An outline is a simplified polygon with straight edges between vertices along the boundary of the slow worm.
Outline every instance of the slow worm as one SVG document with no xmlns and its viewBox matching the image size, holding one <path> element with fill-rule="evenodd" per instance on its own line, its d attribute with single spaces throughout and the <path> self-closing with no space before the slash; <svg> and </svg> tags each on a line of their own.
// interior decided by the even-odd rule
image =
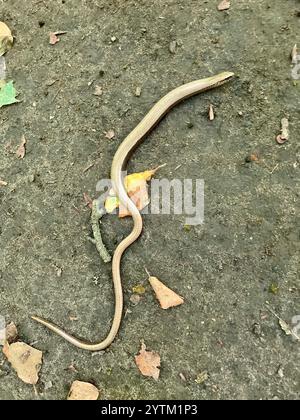
<svg viewBox="0 0 300 420">
<path fill-rule="evenodd" d="M 121 259 L 124 252 L 141 234 L 143 225 L 141 214 L 134 204 L 128 196 L 123 184 L 122 171 L 124 171 L 129 157 L 137 146 L 162 118 L 173 106 L 191 96 L 219 86 L 232 79 L 235 73 L 230 72 L 224 72 L 217 75 L 185 84 L 171 91 L 156 103 L 144 118 L 120 145 L 113 159 L 111 170 L 111 178 L 114 190 L 123 206 L 127 208 L 131 212 L 134 224 L 132 232 L 119 244 L 114 253 L 112 264 L 112 273 L 115 296 L 115 312 L 111 328 L 106 338 L 99 343 L 93 344 L 80 340 L 70 335 L 57 326 L 39 317 L 31 317 L 36 321 L 42 324 L 59 335 L 72 344 L 81 349 L 92 351 L 99 351 L 108 347 L 113 341 L 118 333 L 121 322 L 123 310 L 123 295 L 120 272 Z"/>
</svg>

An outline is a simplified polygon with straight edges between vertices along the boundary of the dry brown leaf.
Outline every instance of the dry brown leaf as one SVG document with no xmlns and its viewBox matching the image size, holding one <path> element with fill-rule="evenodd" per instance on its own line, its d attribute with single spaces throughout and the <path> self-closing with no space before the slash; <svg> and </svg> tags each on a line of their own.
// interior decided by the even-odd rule
<svg viewBox="0 0 300 420">
<path fill-rule="evenodd" d="M 9 184 L 7 182 L 0 179 L 0 187 L 2 186 L 6 186 Z"/>
<path fill-rule="evenodd" d="M 89 383 L 85 382 L 78 381 L 74 381 L 72 385 L 68 395 L 67 400 L 73 401 L 78 400 L 98 400 L 100 393 L 98 389 L 93 385 Z"/>
<path fill-rule="evenodd" d="M 218 6 L 218 10 L 221 11 L 228 10 L 230 8 L 231 4 L 229 0 L 222 0 L 220 4 Z"/>
<path fill-rule="evenodd" d="M 154 291 L 162 309 L 168 309 L 168 308 L 177 306 L 183 304 L 184 302 L 183 298 L 170 289 L 161 282 L 158 278 L 151 276 L 150 275 L 149 280 L 149 281 Z"/>
<path fill-rule="evenodd" d="M 106 138 L 110 140 L 114 138 L 115 137 L 115 133 L 114 130 L 111 129 L 106 132 L 104 132 Z"/>
<path fill-rule="evenodd" d="M 23 159 L 25 157 L 26 151 L 26 147 L 25 147 L 27 142 L 24 135 L 23 135 L 21 139 L 21 142 L 16 152 L 16 154 L 19 159 Z"/>
<path fill-rule="evenodd" d="M 297 44 L 295 44 L 292 50 L 291 54 L 292 64 L 298 64 L 298 51 Z"/>
<path fill-rule="evenodd" d="M 101 86 L 97 85 L 96 84 L 95 89 L 93 94 L 96 96 L 101 96 L 103 94 L 103 90 Z"/>
<path fill-rule="evenodd" d="M 39 379 L 38 374 L 40 370 L 42 362 L 42 352 L 33 348 L 25 343 L 21 342 L 17 342 L 10 345 L 6 343 L 3 348 L 3 352 L 6 357 L 11 364 L 13 368 L 16 372 L 19 378 L 25 383 L 33 385 L 37 383 Z"/>
<path fill-rule="evenodd" d="M 137 356 L 135 356 L 135 361 L 137 366 L 142 374 L 142 375 L 151 377 L 157 380 L 159 379 L 160 371 L 160 363 L 161 359 L 159 354 L 157 352 L 149 351 L 146 350 L 146 345 L 142 342 L 141 346 L 141 350 Z"/>
<path fill-rule="evenodd" d="M 60 41 L 60 40 L 56 34 L 52 32 L 50 32 L 49 35 L 49 43 L 52 45 L 54 45 Z"/>
<path fill-rule="evenodd" d="M 67 33 L 67 31 L 59 31 L 55 32 L 50 32 L 49 35 L 49 42 L 52 46 L 53 45 L 57 44 L 60 40 L 60 37 L 59 39 L 58 35 L 62 35 Z"/>
<path fill-rule="evenodd" d="M 10 30 L 8 27 L 4 22 L 0 22 L 0 56 L 2 56 L 4 54 L 12 47 L 13 43 L 13 38 Z"/>
<path fill-rule="evenodd" d="M 210 103 L 209 109 L 209 113 L 208 114 L 210 122 L 211 120 L 212 122 L 215 118 L 213 105 L 211 104 Z"/>
</svg>

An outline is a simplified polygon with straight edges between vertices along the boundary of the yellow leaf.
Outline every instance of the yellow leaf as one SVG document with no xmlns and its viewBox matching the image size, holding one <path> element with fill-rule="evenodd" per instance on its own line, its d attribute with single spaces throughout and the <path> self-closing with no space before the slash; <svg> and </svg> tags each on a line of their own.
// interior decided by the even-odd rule
<svg viewBox="0 0 300 420">
<path fill-rule="evenodd" d="M 143 294 L 144 294 L 146 290 L 144 286 L 140 284 L 135 286 L 132 289 L 133 293 L 140 294 L 138 295 Z"/>
<path fill-rule="evenodd" d="M 1 56 L 11 48 L 13 44 L 13 38 L 10 30 L 7 25 L 3 22 L 0 22 L 0 56 Z"/>
<path fill-rule="evenodd" d="M 150 202 L 148 194 L 147 180 L 149 182 L 156 172 L 162 166 L 160 166 L 152 170 L 147 170 L 143 172 L 127 175 L 124 179 L 124 185 L 129 197 L 134 203 L 139 210 L 141 210 L 147 206 Z M 119 200 L 112 188 L 105 202 L 105 208 L 108 213 L 112 213 L 115 209 L 119 208 L 119 217 L 123 217 L 130 216 L 130 213 L 126 207 L 120 204 Z"/>
<path fill-rule="evenodd" d="M 105 204 L 105 208 L 108 213 L 112 213 L 115 209 L 119 207 L 119 199 L 115 196 L 110 196 L 106 199 Z"/>
</svg>

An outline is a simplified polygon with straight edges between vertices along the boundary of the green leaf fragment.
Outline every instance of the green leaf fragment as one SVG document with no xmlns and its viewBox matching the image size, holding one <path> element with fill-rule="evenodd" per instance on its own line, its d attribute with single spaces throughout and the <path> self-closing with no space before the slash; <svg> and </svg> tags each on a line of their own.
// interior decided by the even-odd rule
<svg viewBox="0 0 300 420">
<path fill-rule="evenodd" d="M 277 295 L 278 294 L 280 289 L 278 284 L 274 283 L 272 283 L 269 287 L 269 293 L 271 293 L 275 295 Z"/>
<path fill-rule="evenodd" d="M 19 102 L 16 98 L 17 94 L 15 87 L 13 85 L 13 81 L 11 81 L 7 83 L 0 87 L 0 108 L 3 106 L 9 105 L 14 103 Z"/>
<path fill-rule="evenodd" d="M 199 385 L 203 384 L 205 382 L 209 379 L 209 375 L 207 371 L 204 371 L 198 374 L 196 380 L 195 378 L 195 382 Z"/>
</svg>

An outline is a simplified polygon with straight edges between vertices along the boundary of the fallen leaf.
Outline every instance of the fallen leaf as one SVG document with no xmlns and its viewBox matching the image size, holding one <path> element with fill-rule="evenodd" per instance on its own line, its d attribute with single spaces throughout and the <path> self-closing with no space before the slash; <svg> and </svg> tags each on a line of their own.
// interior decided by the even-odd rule
<svg viewBox="0 0 300 420">
<path fill-rule="evenodd" d="M 300 341 L 300 337 L 295 330 L 296 329 L 293 329 L 281 318 L 274 312 L 275 311 L 268 306 L 267 307 L 267 308 L 278 320 L 279 325 L 283 331 L 284 331 L 287 336 L 291 336 L 298 341 Z"/>
<path fill-rule="evenodd" d="M 8 183 L 0 179 L 0 187 L 3 186 L 7 186 L 8 184 Z"/>
<path fill-rule="evenodd" d="M 8 27 L 4 22 L 0 22 L 0 56 L 2 56 L 4 54 L 12 47 L 13 43 L 13 38 L 10 30 Z"/>
<path fill-rule="evenodd" d="M 25 343 L 21 342 L 17 342 L 10 345 L 6 343 L 3 348 L 3 352 L 6 357 L 11 364 L 13 368 L 16 372 L 19 378 L 25 383 L 33 385 L 37 383 L 39 379 L 38 374 L 40 370 L 42 362 L 42 352 L 33 348 Z"/>
<path fill-rule="evenodd" d="M 186 232 L 190 232 L 192 228 L 192 226 L 187 224 L 186 223 L 183 227 Z"/>
<path fill-rule="evenodd" d="M 7 83 L 3 82 L 5 83 L 0 87 L 0 107 L 8 105 L 19 102 L 16 98 L 17 94 L 15 89 L 13 85 L 13 81 L 11 81 Z"/>
<path fill-rule="evenodd" d="M 247 163 L 254 162 L 259 162 L 259 157 L 257 153 L 253 153 L 249 155 L 248 154 L 245 158 L 245 162 Z"/>
<path fill-rule="evenodd" d="M 49 43 L 52 45 L 54 45 L 60 41 L 60 38 L 58 38 L 59 35 L 63 35 L 67 33 L 67 31 L 57 31 L 55 32 L 50 32 L 49 35 Z"/>
<path fill-rule="evenodd" d="M 206 371 L 204 371 L 198 374 L 196 380 L 195 378 L 195 382 L 199 385 L 203 384 L 209 377 L 208 372 Z"/>
<path fill-rule="evenodd" d="M 162 309 L 168 309 L 168 308 L 177 306 L 183 304 L 184 302 L 183 298 L 170 289 L 166 286 L 158 279 L 156 277 L 150 276 L 149 281 L 154 291 Z"/>
<path fill-rule="evenodd" d="M 16 152 L 16 154 L 19 159 L 23 159 L 25 157 L 26 151 L 26 147 L 25 147 L 27 142 L 24 135 L 23 135 L 21 139 L 21 142 Z"/>
<path fill-rule="evenodd" d="M 163 165 L 151 170 L 145 171 L 140 173 L 136 173 L 125 176 L 124 182 L 125 188 L 130 198 L 134 203 L 139 210 L 141 210 L 149 204 L 150 200 L 149 201 L 147 182 L 154 176 L 158 169 L 165 165 Z M 119 207 L 119 218 L 125 217 L 131 215 L 128 209 L 124 206 L 120 204 L 119 200 L 116 196 L 112 188 L 105 202 L 105 208 L 107 213 L 111 213 Z"/>
<path fill-rule="evenodd" d="M 292 64 L 298 64 L 298 51 L 297 44 L 295 44 L 292 50 L 291 54 Z"/>
<path fill-rule="evenodd" d="M 103 94 L 103 90 L 101 86 L 97 85 L 96 84 L 95 89 L 93 94 L 96 96 L 101 96 Z"/>
<path fill-rule="evenodd" d="M 85 382 L 78 381 L 74 381 L 71 386 L 67 400 L 71 401 L 80 400 L 98 400 L 100 393 L 98 389 L 93 385 L 89 383 Z"/>
<path fill-rule="evenodd" d="M 117 209 L 119 205 L 119 201 L 117 197 L 115 195 L 114 197 L 114 192 L 112 189 L 111 192 L 112 196 L 110 196 L 106 199 L 105 204 L 105 208 L 107 212 L 107 213 L 111 213 L 116 209 Z"/>
<path fill-rule="evenodd" d="M 115 137 L 115 133 L 114 130 L 111 129 L 106 132 L 104 132 L 106 138 L 110 140 L 114 138 Z"/>
<path fill-rule="evenodd" d="M 254 153 L 253 152 L 250 156 L 251 161 L 256 162 L 260 161 L 259 160 L 259 158 L 258 154 Z"/>
<path fill-rule="evenodd" d="M 151 377 L 157 380 L 159 379 L 160 371 L 160 363 L 161 359 L 159 354 L 157 352 L 149 351 L 146 350 L 146 345 L 142 342 L 141 346 L 141 350 L 137 356 L 135 356 L 135 361 L 137 366 L 142 374 L 142 375 Z"/>
<path fill-rule="evenodd" d="M 278 284 L 274 283 L 271 283 L 269 287 L 269 293 L 271 293 L 275 295 L 277 295 L 278 294 L 280 289 Z"/>
<path fill-rule="evenodd" d="M 222 0 L 220 4 L 218 6 L 218 10 L 220 11 L 224 11 L 229 9 L 231 5 L 230 1 L 226 0 Z"/>
<path fill-rule="evenodd" d="M 53 45 L 57 44 L 60 40 L 57 35 L 53 32 L 50 32 L 49 35 L 49 42 L 52 46 Z"/>
<path fill-rule="evenodd" d="M 211 104 L 210 103 L 209 109 L 209 113 L 208 114 L 210 122 L 211 120 L 212 122 L 215 118 L 213 105 Z"/>
<path fill-rule="evenodd" d="M 136 285 L 138 286 L 134 286 L 132 289 L 133 293 L 140 294 L 138 295 L 144 294 L 146 290 L 144 286 L 142 285 Z"/>
<path fill-rule="evenodd" d="M 90 208 L 91 210 L 93 206 L 93 201 L 89 196 L 88 194 L 84 192 L 83 194 L 85 205 L 86 203 L 86 206 Z"/>
</svg>

